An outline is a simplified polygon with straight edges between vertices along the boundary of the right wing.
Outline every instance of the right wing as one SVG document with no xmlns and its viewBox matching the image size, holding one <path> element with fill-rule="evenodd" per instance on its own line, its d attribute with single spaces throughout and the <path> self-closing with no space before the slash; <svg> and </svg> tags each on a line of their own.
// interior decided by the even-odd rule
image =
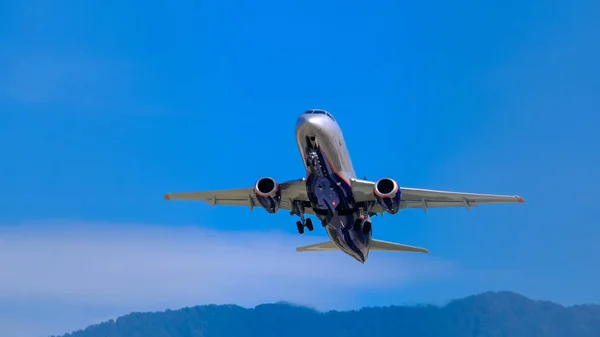
<svg viewBox="0 0 600 337">
<path fill-rule="evenodd" d="M 203 201 L 213 206 L 217 205 L 232 206 L 243 206 L 250 207 L 251 211 L 255 207 L 261 207 L 255 195 L 253 187 L 246 188 L 195 192 L 169 193 L 164 196 L 164 200 Z M 281 196 L 280 209 L 292 210 L 292 201 L 308 201 L 304 179 L 294 180 L 280 183 Z M 305 208 L 305 213 L 312 214 L 311 210 Z"/>
<path fill-rule="evenodd" d="M 421 189 L 414 188 L 400 187 L 402 195 L 401 209 L 408 208 L 419 208 L 427 211 L 428 208 L 461 207 L 469 208 L 485 204 L 498 204 L 525 203 L 524 199 L 519 196 L 468 193 Z M 367 180 L 352 179 L 352 188 L 356 201 L 361 202 L 376 200 L 373 191 L 375 183 Z M 376 213 L 382 213 L 383 209 L 377 204 L 371 209 Z"/>
</svg>

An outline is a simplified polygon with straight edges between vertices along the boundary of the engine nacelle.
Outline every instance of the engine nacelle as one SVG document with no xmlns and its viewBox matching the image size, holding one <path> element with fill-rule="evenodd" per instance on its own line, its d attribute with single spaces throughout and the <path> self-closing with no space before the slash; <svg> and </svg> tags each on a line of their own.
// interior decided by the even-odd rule
<svg viewBox="0 0 600 337">
<path fill-rule="evenodd" d="M 400 210 L 401 200 L 401 191 L 397 183 L 393 179 L 389 178 L 382 178 L 375 183 L 374 190 L 374 194 L 379 205 L 387 212 L 391 214 L 396 214 Z"/>
<path fill-rule="evenodd" d="M 280 206 L 281 197 L 281 193 L 279 185 L 274 179 L 267 177 L 263 177 L 258 180 L 255 185 L 254 190 L 257 199 L 261 205 L 267 212 L 272 213 L 276 213 Z"/>
</svg>

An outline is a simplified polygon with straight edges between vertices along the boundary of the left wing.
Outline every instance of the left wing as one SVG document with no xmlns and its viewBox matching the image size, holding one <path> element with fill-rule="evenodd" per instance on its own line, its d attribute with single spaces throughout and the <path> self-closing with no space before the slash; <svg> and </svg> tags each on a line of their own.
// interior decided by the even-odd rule
<svg viewBox="0 0 600 337">
<path fill-rule="evenodd" d="M 256 206 L 261 207 L 255 195 L 253 187 L 245 188 L 197 192 L 169 193 L 164 196 L 164 200 L 203 201 L 213 206 L 217 205 L 232 206 L 243 206 L 250 207 L 251 211 Z M 279 184 L 282 196 L 280 205 L 280 209 L 292 210 L 292 201 L 308 201 L 305 185 L 305 178 L 301 179 L 284 182 Z M 305 209 L 306 213 L 312 214 L 309 209 Z"/>
<path fill-rule="evenodd" d="M 524 199 L 519 196 L 468 193 L 444 191 L 399 187 L 402 194 L 401 209 L 406 208 L 422 208 L 426 213 L 428 208 L 459 207 L 464 207 L 468 208 L 486 204 L 494 204 L 525 203 Z M 357 202 L 375 201 L 375 197 L 373 193 L 375 182 L 365 180 L 351 179 L 353 193 Z M 373 212 L 380 213 L 384 211 L 377 203 L 372 209 Z"/>
</svg>

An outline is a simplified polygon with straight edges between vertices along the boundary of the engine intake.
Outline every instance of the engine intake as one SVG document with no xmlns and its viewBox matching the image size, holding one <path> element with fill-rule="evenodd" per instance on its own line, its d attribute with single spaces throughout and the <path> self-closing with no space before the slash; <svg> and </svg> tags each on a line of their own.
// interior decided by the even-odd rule
<svg viewBox="0 0 600 337">
<path fill-rule="evenodd" d="M 397 183 L 393 179 L 389 178 L 382 178 L 375 183 L 374 190 L 374 194 L 379 205 L 387 212 L 391 214 L 396 214 L 400 210 L 401 200 L 401 191 Z"/>
<path fill-rule="evenodd" d="M 261 205 L 267 212 L 272 213 L 276 213 L 280 206 L 281 197 L 281 193 L 279 185 L 275 180 L 269 177 L 263 177 L 258 180 L 255 185 L 254 190 L 257 199 Z"/>
</svg>

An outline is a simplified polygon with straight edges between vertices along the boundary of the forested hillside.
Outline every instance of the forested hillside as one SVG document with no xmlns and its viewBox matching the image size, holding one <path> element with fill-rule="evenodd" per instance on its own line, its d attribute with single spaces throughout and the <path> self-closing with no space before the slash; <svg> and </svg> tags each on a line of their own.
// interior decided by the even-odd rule
<svg viewBox="0 0 600 337">
<path fill-rule="evenodd" d="M 429 306 L 405 307 L 401 306 L 366 308 L 355 311 L 333 311 L 322 313 L 306 308 L 283 304 L 266 304 L 250 309 L 232 305 L 220 306 L 214 305 L 200 306 L 172 311 L 152 313 L 133 313 L 62 337 L 261 337 L 366 337 L 489 337 L 600 337 L 600 305 L 584 305 L 568 307 L 545 301 L 535 301 L 514 293 L 506 292 L 490 292 L 453 301 L 443 307 Z"/>
</svg>

